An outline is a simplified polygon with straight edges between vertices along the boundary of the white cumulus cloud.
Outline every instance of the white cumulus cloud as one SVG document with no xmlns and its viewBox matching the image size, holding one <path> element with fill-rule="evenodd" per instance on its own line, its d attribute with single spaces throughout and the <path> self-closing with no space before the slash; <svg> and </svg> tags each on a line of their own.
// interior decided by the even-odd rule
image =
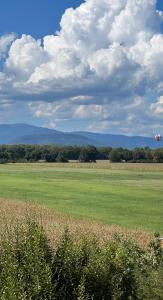
<svg viewBox="0 0 163 300">
<path fill-rule="evenodd" d="M 0 74 L 0 98 L 31 101 L 29 107 L 32 114 L 39 118 L 52 117 L 52 123 L 56 124 L 55 118 L 59 120 L 75 119 L 95 119 L 105 127 L 112 123 L 113 127 L 122 123 L 126 124 L 126 128 L 131 128 L 137 118 L 141 116 L 141 124 L 145 124 L 142 118 L 146 118 L 148 124 L 155 124 L 151 112 L 151 106 L 157 111 L 161 107 L 160 113 L 162 113 L 162 102 L 155 100 L 160 97 L 160 87 L 163 83 L 163 35 L 161 31 L 162 13 L 156 10 L 156 0 L 87 0 L 76 9 L 71 8 L 66 10 L 61 20 L 61 30 L 55 35 L 46 36 L 41 40 L 36 40 L 28 34 L 16 39 L 13 35 L 0 37 L 0 53 L 6 52 L 10 43 L 12 43 Z M 135 108 L 135 99 L 143 99 L 141 104 Z M 141 108 L 146 110 L 140 114 Z"/>
<path fill-rule="evenodd" d="M 15 38 L 16 40 L 16 35 L 13 33 L 9 34 L 8 34 L 1 36 L 0 37 L 0 58 L 3 57 L 5 57 L 6 51 L 7 53 L 8 48 L 14 40 Z"/>
</svg>

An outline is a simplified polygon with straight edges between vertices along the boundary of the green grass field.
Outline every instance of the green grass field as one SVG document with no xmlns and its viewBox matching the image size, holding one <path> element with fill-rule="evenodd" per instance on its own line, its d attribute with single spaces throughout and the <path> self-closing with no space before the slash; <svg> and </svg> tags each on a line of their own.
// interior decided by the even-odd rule
<svg viewBox="0 0 163 300">
<path fill-rule="evenodd" d="M 66 215 L 70 215 L 76 218 L 84 218 L 93 220 L 100 223 L 119 225 L 123 227 L 134 228 L 142 228 L 146 230 L 163 232 L 163 165 L 133 164 L 110 164 L 108 161 L 95 164 L 79 164 L 75 163 L 63 164 L 16 164 L 0 165 L 0 198 L 2 198 L 35 202 L 51 208 Z"/>
</svg>

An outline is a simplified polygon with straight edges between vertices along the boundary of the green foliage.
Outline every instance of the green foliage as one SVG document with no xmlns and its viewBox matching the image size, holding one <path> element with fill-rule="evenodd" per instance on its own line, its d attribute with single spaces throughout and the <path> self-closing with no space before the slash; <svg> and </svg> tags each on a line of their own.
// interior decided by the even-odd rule
<svg viewBox="0 0 163 300">
<path fill-rule="evenodd" d="M 81 298 L 84 292 L 84 285 L 83 279 L 85 267 L 87 266 L 88 261 L 90 254 L 90 249 L 93 244 L 89 245 L 87 241 L 83 241 L 79 244 L 75 244 L 71 239 L 67 230 L 56 252 L 53 263 L 52 272 L 53 276 L 52 281 L 54 289 L 54 294 L 57 295 L 57 299 L 64 300 L 74 299 Z"/>
<path fill-rule="evenodd" d="M 49 153 L 45 155 L 45 160 L 48 162 L 56 162 L 57 154 L 56 152 L 52 152 L 54 153 Z"/>
<path fill-rule="evenodd" d="M 93 240 L 85 240 L 78 244 L 72 241 L 67 231 L 54 257 L 52 273 L 53 277 L 52 281 L 54 289 L 54 294 L 56 295 L 56 299 L 92 299 L 96 300 L 107 299 L 146 299 L 151 294 L 153 298 L 148 299 L 162 299 L 157 297 L 161 296 L 162 292 L 160 284 L 161 280 L 157 281 L 161 273 L 160 268 L 161 270 L 162 252 L 158 240 L 153 243 L 158 247 L 150 247 L 146 252 L 130 241 L 125 241 L 119 237 L 115 237 L 109 242 L 102 246 L 99 246 L 97 242 Z M 154 283 L 150 285 L 151 281 Z"/>
<path fill-rule="evenodd" d="M 163 149 L 159 149 L 153 152 L 153 161 L 157 163 L 162 163 L 163 161 Z"/>
<path fill-rule="evenodd" d="M 68 162 L 68 158 L 67 160 L 66 156 L 64 152 L 59 152 L 56 159 L 57 162 L 66 163 Z"/>
<path fill-rule="evenodd" d="M 43 232 L 41 227 L 29 220 L 24 229 L 22 225 L 20 228 L 15 228 L 13 237 L 9 236 L 2 240 L 0 246 L 0 299 L 7 300 L 31 299 L 32 300 L 51 299 L 51 266 L 52 254 L 46 237 Z"/>
<path fill-rule="evenodd" d="M 89 146 L 81 148 L 81 151 L 79 157 L 79 161 L 82 162 L 96 162 L 97 156 L 97 152 L 98 154 L 96 147 L 92 146 Z"/>
<path fill-rule="evenodd" d="M 69 160 L 78 160 L 81 162 L 96 162 L 96 160 L 107 160 L 109 159 L 113 162 L 119 162 L 123 161 L 130 162 L 148 162 L 159 163 L 163 162 L 163 149 L 159 149 L 153 150 L 148 147 L 142 148 L 136 148 L 132 150 L 125 149 L 121 148 L 117 148 L 105 147 L 97 148 L 93 146 L 69 146 L 35 145 L 0 145 L 0 163 L 15 162 L 35 162 L 41 160 L 45 160 L 48 162 L 54 162 L 58 161 L 61 162 L 65 162 Z"/>
<path fill-rule="evenodd" d="M 100 160 L 108 160 L 109 159 L 109 155 L 112 150 L 112 148 L 110 147 L 101 147 L 97 149 L 97 159 Z"/>
<path fill-rule="evenodd" d="M 117 149 L 113 149 L 110 153 L 109 156 L 109 160 L 112 162 L 121 162 L 122 158 L 122 156 L 121 152 Z"/>
<path fill-rule="evenodd" d="M 133 160 L 136 162 L 138 162 L 141 161 L 139 162 L 143 161 L 141 162 L 145 161 L 145 155 L 146 157 L 145 153 L 145 149 L 141 148 L 135 148 L 133 151 Z M 149 154 L 149 151 L 148 152 Z"/>
<path fill-rule="evenodd" d="M 143 250 L 131 241 L 126 241 L 118 236 L 113 237 L 110 241 L 101 246 L 95 239 L 83 239 L 79 242 L 72 240 L 67 229 L 60 243 L 54 251 L 51 247 L 41 227 L 32 221 L 28 220 L 26 226 L 19 226 L 11 233 L 3 238 L 0 243 L 0 299 L 5 300 L 75 300 L 127 300 L 138 299 L 162 299 L 163 294 L 162 283 L 163 268 L 162 259 L 162 253 L 158 235 L 147 250 Z"/>
</svg>

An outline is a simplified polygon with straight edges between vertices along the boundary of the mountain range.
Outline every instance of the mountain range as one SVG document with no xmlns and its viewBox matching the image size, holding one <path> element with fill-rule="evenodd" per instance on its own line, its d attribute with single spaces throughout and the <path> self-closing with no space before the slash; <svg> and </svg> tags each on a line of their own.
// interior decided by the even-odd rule
<svg viewBox="0 0 163 300">
<path fill-rule="evenodd" d="M 151 137 L 134 136 L 118 135 L 98 133 L 86 132 L 82 131 L 76 132 L 63 132 L 51 129 L 25 124 L 0 124 L 0 144 L 45 144 L 54 145 L 52 144 L 59 145 L 93 145 L 97 147 L 103 147 L 107 146 L 116 147 L 121 147 L 125 148 L 132 149 L 136 147 L 142 147 L 159 148 L 163 147 L 163 141 L 157 142 Z"/>
</svg>

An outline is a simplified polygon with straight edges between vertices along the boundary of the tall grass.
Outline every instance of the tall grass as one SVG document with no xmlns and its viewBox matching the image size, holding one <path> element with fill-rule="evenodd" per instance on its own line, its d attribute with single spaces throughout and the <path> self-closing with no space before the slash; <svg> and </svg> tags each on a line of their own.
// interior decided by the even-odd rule
<svg viewBox="0 0 163 300">
<path fill-rule="evenodd" d="M 8 232 L 11 232 L 14 224 L 16 225 L 25 221 L 27 217 L 33 219 L 44 228 L 46 234 L 53 248 L 55 248 L 58 243 L 61 239 L 66 225 L 68 227 L 70 232 L 73 239 L 77 240 L 85 236 L 94 236 L 101 244 L 111 239 L 114 234 L 122 235 L 125 240 L 131 239 L 135 241 L 141 248 L 146 248 L 150 242 L 153 236 L 152 233 L 143 230 L 137 229 L 128 229 L 114 225 L 110 226 L 96 223 L 92 221 L 75 219 L 56 212 L 52 209 L 47 208 L 33 203 L 25 203 L 18 201 L 12 201 L 4 199 L 0 199 L 0 224 L 1 232 L 6 231 L 8 227 Z"/>
<path fill-rule="evenodd" d="M 26 222 L 18 223 L 10 231 L 9 229 L 1 236 L 0 245 L 0 299 L 7 300 L 23 300 L 27 299 L 34 300 L 48 300 L 52 299 L 63 300 L 86 300 L 133 299 L 162 299 L 163 294 L 162 281 L 162 252 L 158 235 L 154 240 L 147 249 L 143 249 L 139 246 L 130 240 L 125 240 L 118 236 L 113 236 L 111 240 L 101 244 L 94 238 L 83 238 L 79 240 L 72 239 L 67 228 L 57 247 L 52 247 L 42 227 L 28 217 Z"/>
</svg>

